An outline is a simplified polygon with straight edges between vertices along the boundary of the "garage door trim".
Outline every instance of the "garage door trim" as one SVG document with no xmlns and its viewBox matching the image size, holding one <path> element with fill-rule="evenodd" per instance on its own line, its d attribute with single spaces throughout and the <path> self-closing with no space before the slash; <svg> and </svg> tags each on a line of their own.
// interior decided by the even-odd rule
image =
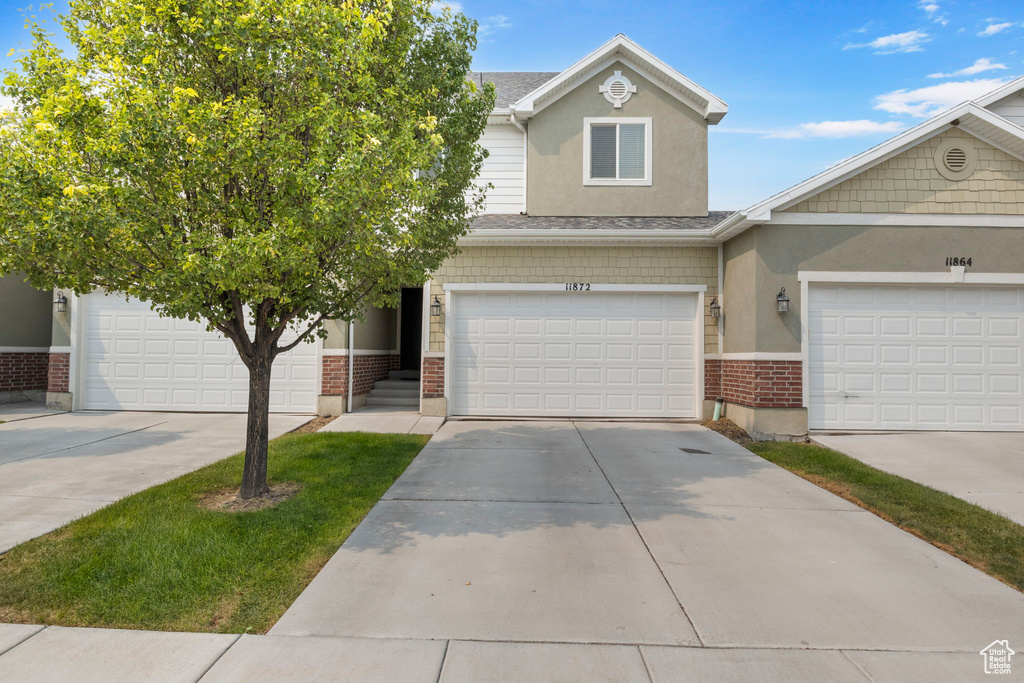
<svg viewBox="0 0 1024 683">
<path fill-rule="evenodd" d="M 1012 285 L 1024 286 L 1024 273 L 997 273 L 967 272 L 963 266 L 952 266 L 949 271 L 917 272 L 893 271 L 889 272 L 853 271 L 798 271 L 797 278 L 800 283 L 800 312 L 803 406 L 807 410 L 810 405 L 810 373 L 809 362 L 810 340 L 809 319 L 810 287 L 815 284 L 899 285 L 989 286 Z"/>
<path fill-rule="evenodd" d="M 703 419 L 705 338 L 704 322 L 705 294 L 708 285 L 670 284 L 613 284 L 592 282 L 587 284 L 589 289 L 579 293 L 584 297 L 588 292 L 653 293 L 691 293 L 697 296 L 694 331 L 694 402 L 696 419 Z M 453 293 L 462 292 L 549 292 L 554 293 L 572 291 L 567 285 L 580 284 L 580 279 L 561 283 L 446 283 L 442 285 L 445 295 L 444 311 L 444 353 L 446 360 L 446 370 L 444 374 L 444 394 L 450 405 L 453 400 L 451 385 L 453 372 L 448 370 L 454 367 L 453 317 L 452 313 Z"/>
</svg>

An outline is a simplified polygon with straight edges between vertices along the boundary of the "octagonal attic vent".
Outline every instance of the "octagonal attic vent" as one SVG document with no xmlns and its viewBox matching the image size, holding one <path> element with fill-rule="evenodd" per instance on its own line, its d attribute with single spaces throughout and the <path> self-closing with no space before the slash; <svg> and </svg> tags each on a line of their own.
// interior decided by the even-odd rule
<svg viewBox="0 0 1024 683">
<path fill-rule="evenodd" d="M 959 172 L 964 170 L 968 164 L 968 157 L 966 152 L 960 147 L 951 147 L 944 153 L 943 161 L 946 167 L 953 172 Z"/>
<path fill-rule="evenodd" d="M 631 83 L 627 77 L 623 76 L 621 71 L 614 71 L 613 75 L 608 77 L 604 84 L 599 86 L 599 92 L 603 93 L 606 99 L 613 104 L 613 108 L 621 108 L 623 103 L 629 100 L 631 94 L 637 91 L 636 86 Z"/>
</svg>

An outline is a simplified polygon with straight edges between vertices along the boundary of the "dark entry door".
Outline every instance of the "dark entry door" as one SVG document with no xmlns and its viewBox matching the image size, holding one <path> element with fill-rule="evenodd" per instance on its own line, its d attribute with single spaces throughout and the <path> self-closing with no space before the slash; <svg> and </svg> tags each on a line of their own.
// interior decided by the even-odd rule
<svg viewBox="0 0 1024 683">
<path fill-rule="evenodd" d="M 401 359 L 401 369 L 419 371 L 422 342 L 422 329 L 423 295 L 422 288 L 403 288 L 401 300 L 401 343 L 400 347 Z"/>
</svg>

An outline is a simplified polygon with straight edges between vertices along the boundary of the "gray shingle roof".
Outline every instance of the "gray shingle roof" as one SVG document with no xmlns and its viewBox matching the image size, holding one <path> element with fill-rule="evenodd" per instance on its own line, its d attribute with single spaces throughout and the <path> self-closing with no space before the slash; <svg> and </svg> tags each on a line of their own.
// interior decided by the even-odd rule
<svg viewBox="0 0 1024 683">
<path fill-rule="evenodd" d="M 711 211 L 708 216 L 679 217 L 581 216 L 526 216 L 514 214 L 487 214 L 479 216 L 472 224 L 472 229 L 477 230 L 504 229 L 612 229 L 635 230 L 695 230 L 712 228 L 734 212 L 728 211 Z"/>
<path fill-rule="evenodd" d="M 479 85 L 488 82 L 494 83 L 496 91 L 495 108 L 506 108 L 559 74 L 561 72 L 471 72 L 470 78 Z"/>
</svg>

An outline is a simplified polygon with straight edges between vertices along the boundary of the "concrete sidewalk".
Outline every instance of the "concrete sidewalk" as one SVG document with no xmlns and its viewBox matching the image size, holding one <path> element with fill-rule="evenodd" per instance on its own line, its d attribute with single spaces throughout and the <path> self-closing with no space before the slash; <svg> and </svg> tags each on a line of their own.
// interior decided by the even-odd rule
<svg viewBox="0 0 1024 683">
<path fill-rule="evenodd" d="M 0 404 L 0 422 L 13 422 L 63 414 L 65 411 L 47 409 L 44 403 L 36 401 Z"/>
<path fill-rule="evenodd" d="M 131 494 L 176 477 L 236 453 L 245 447 L 245 414 L 209 414 L 81 411 L 0 424 L 0 553 Z M 270 435 L 272 439 L 307 422 L 312 416 L 270 415 Z"/>
<path fill-rule="evenodd" d="M 934 488 L 1003 515 L 1024 526 L 1024 432 L 903 432 L 893 433 L 842 435 L 812 434 L 813 439 L 824 446 L 848 455 L 876 468 Z"/>
<path fill-rule="evenodd" d="M 445 421 L 444 417 L 423 416 L 417 411 L 402 407 L 380 406 L 367 406 L 339 416 L 319 430 L 325 432 L 352 432 L 356 431 L 376 433 L 398 433 L 430 435 L 436 433 Z"/>
<path fill-rule="evenodd" d="M 444 640 L 388 639 L 198 634 L 0 625 L 0 682 L 41 683 L 72 681 L 79 683 L 135 683 L 149 681 L 164 683 L 252 683 L 357 681 L 361 682 L 498 683 L 509 681 L 653 681 L 733 681 L 862 683 L 886 681 L 944 683 L 985 680 L 979 654 L 837 650 L 674 647 L 548 643 L 515 643 Z"/>
</svg>

